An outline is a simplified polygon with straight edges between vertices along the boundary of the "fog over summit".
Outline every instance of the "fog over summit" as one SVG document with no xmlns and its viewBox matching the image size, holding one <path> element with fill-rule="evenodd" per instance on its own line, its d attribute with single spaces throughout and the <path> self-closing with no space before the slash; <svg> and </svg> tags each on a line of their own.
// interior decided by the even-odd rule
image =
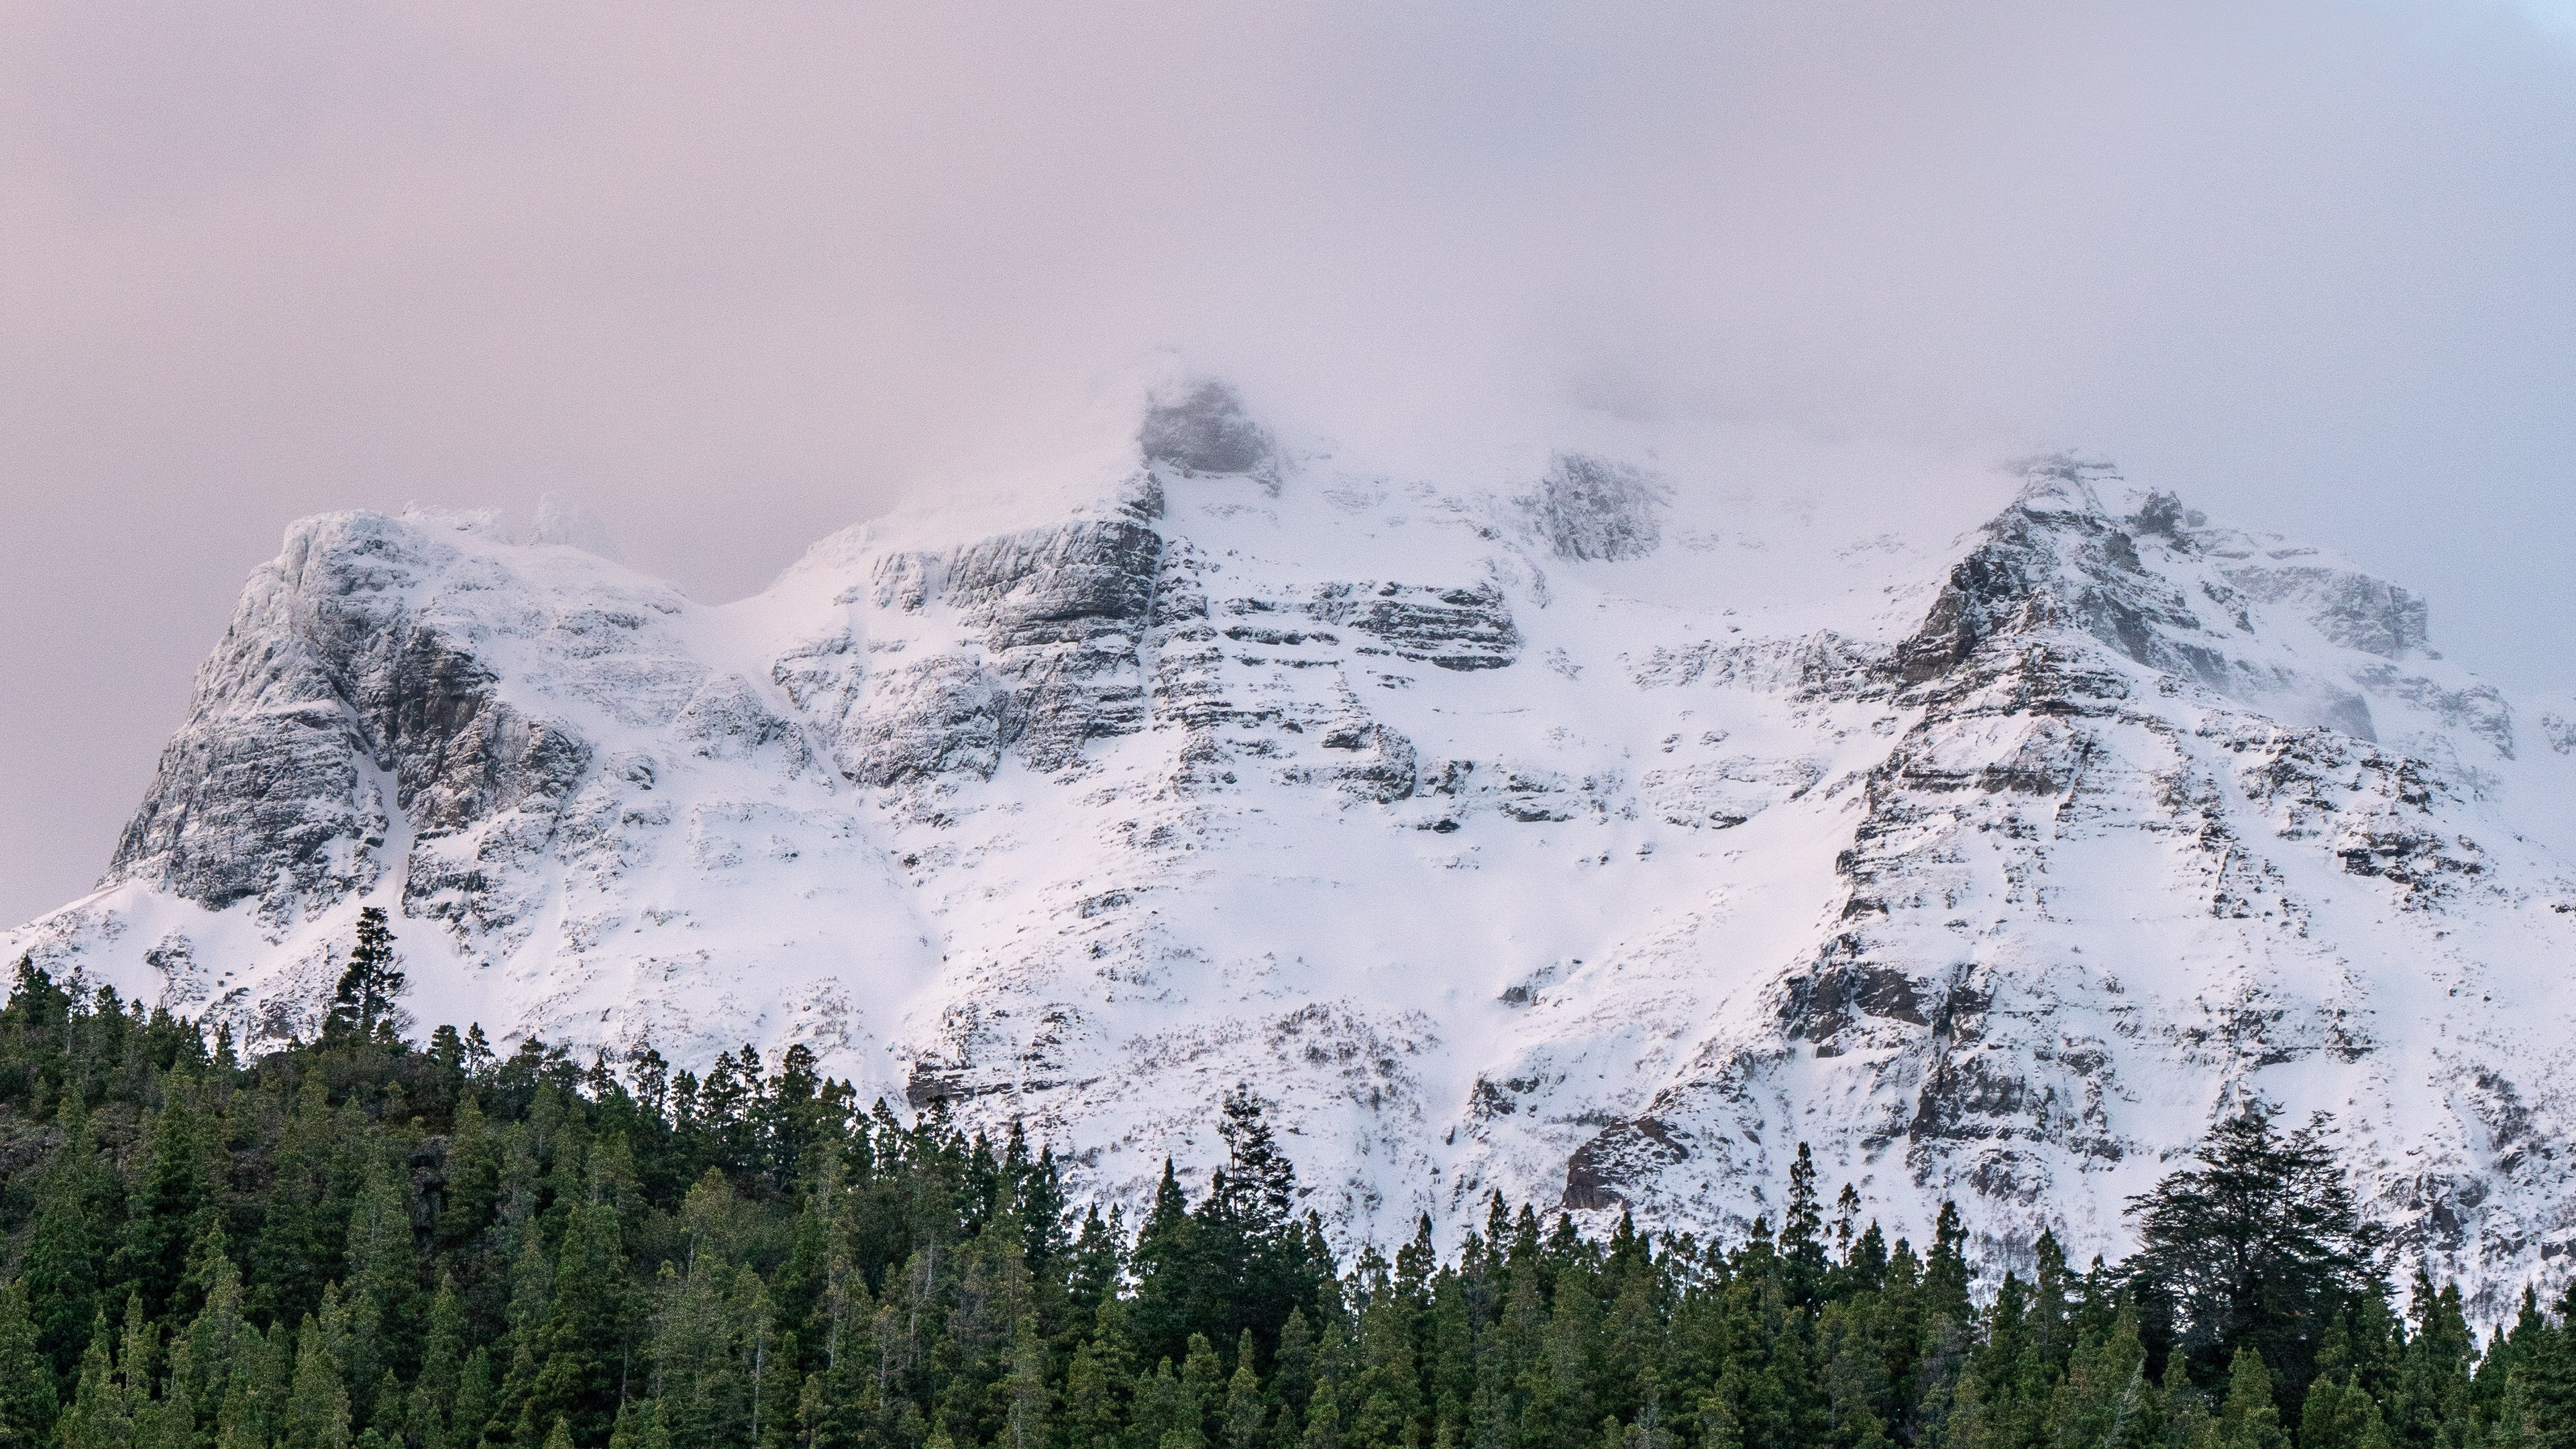
<svg viewBox="0 0 2576 1449">
<path fill-rule="evenodd" d="M 2568 518 L 2576 105 L 2565 35 L 2512 8 L 2474 4 L 1624 6 L 999 7 L 970 14 L 801 4 L 191 6 L 112 0 L 14 6 L 0 21 L 0 257 L 0 535 L 11 540 L 0 797 L 11 823 L 0 893 L 22 915 L 81 888 L 185 705 L 183 680 L 285 518 L 417 500 L 530 514 L 546 490 L 587 503 L 647 569 L 711 603 L 755 593 L 808 542 L 938 482 L 1048 458 L 1101 379 L 1163 345 L 1229 377 L 1271 417 L 1424 474 L 1563 416 L 1730 425 L 1973 460 L 2089 449 L 2257 524 L 2331 542 L 2431 598 L 2456 650 L 2498 678 L 2562 688 L 2576 604 L 2555 580 Z"/>
</svg>

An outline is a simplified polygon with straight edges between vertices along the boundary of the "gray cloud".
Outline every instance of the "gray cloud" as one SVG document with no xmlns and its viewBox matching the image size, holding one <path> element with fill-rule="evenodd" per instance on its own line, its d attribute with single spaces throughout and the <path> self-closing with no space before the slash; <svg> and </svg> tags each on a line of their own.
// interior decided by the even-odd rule
<svg viewBox="0 0 2576 1449">
<path fill-rule="evenodd" d="M 87 885 L 239 586 L 296 513 L 421 499 L 527 507 L 555 488 L 608 517 L 634 561 L 713 599 L 751 591 L 813 536 L 880 508 L 936 461 L 1032 452 L 1102 374 L 1161 344 L 1239 377 L 1256 402 L 1354 438 L 1441 444 L 1553 406 L 1740 418 L 1946 449 L 2080 445 L 2240 516 L 2332 543 L 2433 595 L 2439 642 L 2512 685 L 2567 685 L 2576 615 L 2560 543 L 2576 526 L 2576 61 L 2517 9 L 2400 3 L 1896 4 L 874 6 L 819 3 L 158 3 L 70 0 L 0 10 L 0 533 L 10 549 L 0 667 L 0 914 L 17 919 Z"/>
</svg>

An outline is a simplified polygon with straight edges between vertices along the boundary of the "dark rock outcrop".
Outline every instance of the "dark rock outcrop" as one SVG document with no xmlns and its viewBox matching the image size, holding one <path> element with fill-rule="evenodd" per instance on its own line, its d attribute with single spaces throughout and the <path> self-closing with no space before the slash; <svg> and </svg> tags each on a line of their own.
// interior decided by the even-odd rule
<svg viewBox="0 0 2576 1449">
<path fill-rule="evenodd" d="M 508 811 L 557 811 L 590 767 L 591 749 L 568 725 L 524 712 L 502 696 L 499 678 L 467 643 L 424 614 L 409 587 L 451 562 L 416 530 L 380 515 L 343 513 L 300 524 L 285 553 L 253 582 L 222 643 L 200 673 L 188 723 L 166 750 L 150 791 L 120 839 L 108 878 L 147 881 L 215 910 L 252 896 L 273 896 L 279 911 L 319 909 L 375 882 L 387 865 L 379 856 L 397 816 L 421 839 L 463 832 Z M 598 626 L 619 633 L 642 624 L 622 615 Z"/>
<path fill-rule="evenodd" d="M 1247 474 L 1261 470 L 1272 458 L 1274 448 L 1267 434 L 1248 416 L 1234 391 L 1220 382 L 1204 382 L 1174 400 L 1155 405 L 1148 410 L 1137 441 L 1148 464 L 1164 464 L 1185 474 Z"/>
<path fill-rule="evenodd" d="M 1332 583 L 1319 588 L 1306 612 L 1318 621 L 1365 631 L 1396 657 L 1454 670 L 1500 669 L 1515 662 L 1523 643 L 1501 591 L 1489 583 L 1460 588 L 1385 583 Z"/>
<path fill-rule="evenodd" d="M 949 552 L 892 554 L 877 566 L 873 587 L 879 607 L 918 612 L 936 605 L 954 608 L 980 635 L 982 656 L 949 653 L 898 665 L 875 675 L 867 700 L 854 711 L 843 752 L 844 769 L 865 783 L 888 785 L 962 769 L 989 778 L 1006 750 L 1016 748 L 1034 768 L 1055 769 L 1075 763 L 1088 740 L 1132 733 L 1144 726 L 1147 702 L 1138 650 L 1152 617 L 1163 540 L 1151 526 L 1127 520 L 1086 520 L 980 540 Z"/>
<path fill-rule="evenodd" d="M 1557 557 L 1572 561 L 1634 559 L 1652 552 L 1661 540 L 1661 513 L 1672 499 L 1669 487 L 1633 466 L 1585 453 L 1558 454 L 1531 494 L 1519 501 L 1528 510 L 1536 530 Z"/>
</svg>

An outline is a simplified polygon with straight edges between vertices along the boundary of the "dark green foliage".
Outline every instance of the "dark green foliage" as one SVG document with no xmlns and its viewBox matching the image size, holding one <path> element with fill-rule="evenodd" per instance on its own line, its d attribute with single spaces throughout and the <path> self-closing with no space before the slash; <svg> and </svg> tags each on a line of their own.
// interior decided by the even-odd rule
<svg viewBox="0 0 2576 1449">
<path fill-rule="evenodd" d="M 41 1351 L 59 1373 L 68 1374 L 78 1361 L 100 1310 L 98 1290 L 103 1278 L 111 1179 L 99 1158 L 85 1105 L 74 1093 L 55 1114 L 60 1143 L 33 1179 L 35 1211 L 16 1270 L 31 1300 L 31 1314 Z"/>
<path fill-rule="evenodd" d="M 2363 1219 L 2342 1173 L 2319 1137 L 2321 1121 L 2283 1137 L 2267 1107 L 2251 1106 L 2218 1125 L 2197 1154 L 2197 1166 L 2171 1175 L 2131 1206 L 2139 1221 L 2141 1249 L 2130 1264 L 2130 1279 L 2151 1316 L 2150 1330 L 2184 1354 L 2203 1383 L 2236 1377 L 2239 1349 L 2252 1348 L 2277 1372 L 2282 1402 L 2295 1407 L 2316 1375 L 2319 1351 L 2329 1326 L 2361 1300 L 2384 1293 L 2384 1234 Z"/>
<path fill-rule="evenodd" d="M 770 1069 L 746 1046 L 697 1076 L 641 1051 L 622 1073 L 531 1041 L 500 1057 L 477 1030 L 438 1029 L 418 1051 L 389 1024 L 399 983 L 377 922 L 344 981 L 345 1018 L 321 1040 L 244 1064 L 227 1039 L 22 970 L 0 1020 L 0 1141 L 20 1145 L 0 1186 L 0 1449 L 1901 1449 L 2449 1449 L 2481 1444 L 2576 1448 L 2576 1334 L 2536 1300 L 2480 1355 L 2455 1292 L 2422 1281 L 2401 1319 L 2370 1272 L 2373 1241 L 2311 1140 L 2244 1118 L 2141 1205 L 2149 1250 L 2134 1263 L 2075 1272 L 2046 1235 L 2016 1272 L 1980 1277 L 1957 1211 L 1944 1207 L 1927 1250 L 1884 1235 L 1846 1188 L 1828 1215 L 1812 1155 L 1798 1150 L 1780 1227 L 1722 1247 L 1617 1228 L 1599 1240 L 1493 1198 L 1479 1227 L 1444 1258 L 1426 1218 L 1400 1249 L 1337 1266 L 1253 1095 L 1238 1087 L 1217 1124 L 1229 1156 L 1196 1193 L 1170 1168 L 1132 1241 L 1117 1214 L 1072 1213 L 1051 1149 L 960 1134 L 938 1103 L 913 1122 L 855 1100 L 793 1048 Z"/>
<path fill-rule="evenodd" d="M 12 1282 L 0 1287 L 0 1449 L 33 1449 L 49 1441 L 57 1407 L 56 1374 L 39 1349 L 36 1331 L 23 1282 Z"/>
<path fill-rule="evenodd" d="M 361 910 L 348 963 L 336 985 L 324 1030 L 325 1039 L 335 1041 L 352 1039 L 393 1043 L 403 1022 L 397 1000 L 407 984 L 405 974 L 398 968 L 384 909 L 368 905 Z"/>
</svg>

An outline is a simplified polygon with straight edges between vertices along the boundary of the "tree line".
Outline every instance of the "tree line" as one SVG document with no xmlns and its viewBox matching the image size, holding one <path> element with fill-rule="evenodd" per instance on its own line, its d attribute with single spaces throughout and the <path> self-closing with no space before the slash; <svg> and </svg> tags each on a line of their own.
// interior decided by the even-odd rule
<svg viewBox="0 0 2576 1449">
<path fill-rule="evenodd" d="M 2480 1342 L 2454 1290 L 2418 1277 L 2402 1311 L 2388 1293 L 2386 1239 L 2362 1219 L 2313 1126 L 2291 1131 L 2259 1108 L 2223 1122 L 2195 1161 L 2138 1203 L 2139 1253 L 2078 1268 L 2045 1236 L 2024 1272 L 1980 1274 L 1954 1208 L 1922 1246 L 1883 1234 L 1847 1186 L 1829 1206 L 1802 1147 L 1781 1218 L 1729 1243 L 1618 1228 L 1602 1237 L 1500 1199 L 1445 1253 L 1427 1221 L 1396 1251 L 1338 1259 L 1248 1090 L 1223 1105 L 1228 1160 L 1193 1199 L 1168 1167 L 1140 1224 L 1072 1204 L 1050 1148 L 961 1131 L 939 1103 L 908 1120 L 822 1076 L 801 1047 L 766 1065 L 749 1047 L 677 1073 L 649 1049 L 618 1065 L 530 1041 L 499 1055 L 476 1028 L 405 1041 L 390 955 L 360 949 L 319 1040 L 244 1060 L 227 1030 L 58 983 L 22 961 L 0 1020 L 0 1449 L 1852 1449 L 1923 1445 L 1979 1449 L 2576 1449 L 2576 1331 L 2526 1291 L 2518 1319 Z"/>
</svg>

